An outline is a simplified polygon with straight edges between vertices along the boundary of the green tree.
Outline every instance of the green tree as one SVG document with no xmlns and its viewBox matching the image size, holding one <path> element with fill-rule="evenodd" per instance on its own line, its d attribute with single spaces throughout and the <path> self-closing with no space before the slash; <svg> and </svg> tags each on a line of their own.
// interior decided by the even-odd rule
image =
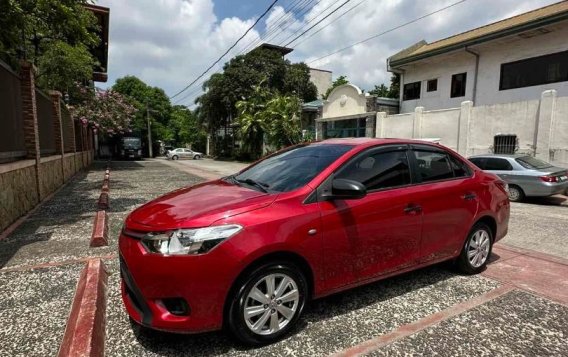
<svg viewBox="0 0 568 357">
<path fill-rule="evenodd" d="M 61 41 L 54 41 L 47 49 L 43 55 L 38 58 L 38 65 L 39 71 L 37 81 L 41 87 L 45 88 L 56 89 L 63 93 L 70 93 L 76 82 L 86 82 L 92 77 L 92 73 L 95 62 L 92 56 L 84 46 L 73 46 Z"/>
<path fill-rule="evenodd" d="M 342 75 L 343 76 L 339 76 L 335 81 L 334 80 L 331 87 L 327 89 L 326 93 L 325 94 L 323 97 L 323 99 L 327 99 L 330 93 L 337 87 L 349 83 L 346 76 Z"/>
<path fill-rule="evenodd" d="M 304 102 L 309 102 L 317 99 L 317 88 L 310 80 L 310 68 L 304 63 L 296 63 L 288 66 L 284 79 L 284 85 L 282 93 L 289 95 L 293 94 L 299 98 Z"/>
<path fill-rule="evenodd" d="M 398 99 L 400 95 L 400 75 L 398 74 L 393 74 L 391 77 L 391 82 L 389 90 L 388 97 L 391 98 Z"/>
<path fill-rule="evenodd" d="M 375 85 L 375 87 L 373 90 L 369 91 L 369 94 L 374 95 L 378 97 L 388 97 L 389 95 L 389 88 L 384 84 L 378 85 L 380 86 Z"/>
<path fill-rule="evenodd" d="M 317 99 L 317 89 L 310 81 L 308 66 L 302 63 L 298 64 L 292 64 L 276 51 L 260 48 L 243 55 L 235 57 L 225 64 L 222 73 L 213 74 L 203 85 L 205 93 L 195 100 L 199 107 L 199 120 L 206 125 L 209 132 L 213 133 L 218 129 L 229 124 L 232 119 L 237 116 L 236 102 L 252 97 L 254 91 L 254 87 L 263 82 L 263 86 L 272 92 L 284 95 L 296 95 L 304 101 L 311 101 Z"/>
<path fill-rule="evenodd" d="M 262 148 L 263 141 L 276 149 L 298 143 L 302 140 L 300 114 L 301 107 L 299 98 L 294 95 L 284 95 L 270 91 L 263 80 L 260 84 L 253 87 L 253 93 L 249 99 L 237 102 L 236 106 L 238 110 L 237 124 L 239 129 L 239 133 L 245 150 L 253 159 L 260 157 Z"/>
<path fill-rule="evenodd" d="M 116 80 L 115 84 L 112 87 L 113 90 L 126 96 L 132 100 L 137 109 L 137 113 L 132 123 L 132 127 L 138 134 L 143 136 L 147 135 L 147 116 L 150 116 L 151 120 L 152 138 L 158 140 L 171 141 L 175 139 L 175 133 L 170 125 L 170 121 L 172 108 L 169 98 L 161 88 L 150 86 L 135 76 L 126 76 Z"/>
<path fill-rule="evenodd" d="M 24 57 L 34 63 L 38 67 L 40 76 L 39 85 L 50 85 L 52 89 L 56 89 L 65 92 L 74 87 L 74 82 L 90 79 L 90 72 L 93 68 L 94 60 L 88 51 L 98 44 L 99 40 L 96 34 L 97 24 L 95 16 L 84 7 L 88 0 L 0 0 L 0 58 L 15 68 L 18 66 L 18 59 Z"/>
<path fill-rule="evenodd" d="M 198 121 L 196 114 L 184 106 L 178 105 L 172 108 L 170 124 L 175 134 L 175 143 L 179 146 L 184 146 L 188 145 L 192 146 L 202 144 L 206 138 L 206 133 L 202 125 Z"/>
<path fill-rule="evenodd" d="M 268 127 L 266 119 L 266 105 L 272 95 L 269 89 L 265 87 L 264 81 L 257 85 L 253 86 L 253 94 L 246 100 L 241 100 L 236 103 L 236 108 L 238 111 L 238 116 L 236 120 L 243 148 L 253 159 L 257 159 L 261 154 L 264 134 Z"/>
<path fill-rule="evenodd" d="M 274 98 L 268 101 L 264 113 L 264 119 L 267 129 L 267 140 L 270 145 L 278 149 L 291 145 L 299 143 L 302 139 L 301 132 L 301 122 L 300 117 L 301 108 L 299 99 L 295 96 L 276 95 Z"/>
</svg>

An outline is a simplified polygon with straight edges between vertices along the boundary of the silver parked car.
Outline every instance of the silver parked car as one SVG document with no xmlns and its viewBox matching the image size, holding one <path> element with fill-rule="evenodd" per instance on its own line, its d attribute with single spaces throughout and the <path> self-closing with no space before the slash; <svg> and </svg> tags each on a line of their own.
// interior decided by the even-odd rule
<svg viewBox="0 0 568 357">
<path fill-rule="evenodd" d="M 199 152 L 193 151 L 191 149 L 183 148 L 177 148 L 172 150 L 168 150 L 168 151 L 166 155 L 168 159 L 176 160 L 184 158 L 190 158 L 196 160 L 203 158 L 203 154 Z"/>
<path fill-rule="evenodd" d="M 564 194 L 568 188 L 568 173 L 567 169 L 556 167 L 549 163 L 527 155 L 511 155 L 488 154 L 484 155 L 477 155 L 469 158 L 469 160 L 481 169 L 496 174 L 508 184 L 509 188 L 509 200 L 516 202 L 520 201 L 526 196 L 548 196 L 556 194 Z"/>
</svg>

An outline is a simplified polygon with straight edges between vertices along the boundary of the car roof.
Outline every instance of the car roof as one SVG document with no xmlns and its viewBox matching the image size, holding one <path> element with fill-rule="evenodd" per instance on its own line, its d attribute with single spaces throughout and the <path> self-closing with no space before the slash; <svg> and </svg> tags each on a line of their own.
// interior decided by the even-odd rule
<svg viewBox="0 0 568 357">
<path fill-rule="evenodd" d="M 389 144 L 425 144 L 439 147 L 443 149 L 443 146 L 431 141 L 412 139 L 390 138 L 375 138 L 362 137 L 358 138 L 338 138 L 328 139 L 314 143 L 317 144 L 340 144 L 358 146 L 369 146 Z"/>
<path fill-rule="evenodd" d="M 513 158 L 511 159 L 529 156 L 526 154 L 479 154 L 477 155 L 471 156 L 468 158 Z"/>
</svg>

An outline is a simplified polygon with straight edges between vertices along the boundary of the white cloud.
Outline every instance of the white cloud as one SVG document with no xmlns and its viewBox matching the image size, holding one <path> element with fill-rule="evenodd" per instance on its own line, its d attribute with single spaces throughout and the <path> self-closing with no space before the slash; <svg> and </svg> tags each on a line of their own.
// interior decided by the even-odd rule
<svg viewBox="0 0 568 357">
<path fill-rule="evenodd" d="M 300 45 L 287 57 L 293 61 L 306 61 L 311 66 L 332 70 L 335 76 L 346 75 L 354 83 L 368 90 L 376 84 L 389 83 L 390 74 L 386 72 L 386 58 L 406 47 L 424 39 L 430 42 L 555 2 L 555 0 L 470 0 L 410 25 L 317 62 L 310 61 L 348 45 L 389 29 L 456 2 L 456 0 L 423 1 L 413 0 L 367 0 L 352 11 L 308 40 L 302 41 L 343 12 L 362 0 L 354 0 L 290 46 Z M 164 88 L 168 94 L 172 95 L 200 74 L 238 38 L 242 35 L 255 19 L 242 19 L 235 17 L 220 19 L 215 17 L 213 0 L 123 0 L 119 1 L 101 0 L 100 5 L 111 7 L 111 31 L 109 61 L 109 86 L 117 78 L 129 74 L 137 75 L 149 84 Z M 263 22 L 268 32 L 272 32 L 269 42 L 281 45 L 292 38 L 324 16 L 320 12 L 332 5 L 326 13 L 343 3 L 335 0 L 320 0 L 311 10 L 298 18 L 284 10 L 291 2 L 281 2 L 283 6 L 275 6 Z M 248 34 L 230 55 L 234 55 L 255 41 L 259 41 L 259 32 L 255 29 Z M 198 88 L 187 91 L 192 95 L 183 104 L 191 104 L 191 98 L 198 94 Z M 226 56 L 214 69 L 218 70 L 231 56 Z M 308 20 L 316 18 L 308 25 Z"/>
</svg>

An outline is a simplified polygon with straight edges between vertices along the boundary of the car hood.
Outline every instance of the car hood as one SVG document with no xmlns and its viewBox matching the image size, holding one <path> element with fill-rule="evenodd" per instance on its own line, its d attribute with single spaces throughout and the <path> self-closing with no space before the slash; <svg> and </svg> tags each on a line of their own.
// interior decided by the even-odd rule
<svg viewBox="0 0 568 357">
<path fill-rule="evenodd" d="M 126 224 L 129 228 L 147 231 L 159 231 L 182 228 L 205 227 L 220 219 L 236 215 L 268 206 L 274 201 L 277 195 L 264 193 L 226 182 L 222 180 L 217 180 L 177 190 L 167 194 L 145 204 L 131 213 L 126 220 Z"/>
</svg>

